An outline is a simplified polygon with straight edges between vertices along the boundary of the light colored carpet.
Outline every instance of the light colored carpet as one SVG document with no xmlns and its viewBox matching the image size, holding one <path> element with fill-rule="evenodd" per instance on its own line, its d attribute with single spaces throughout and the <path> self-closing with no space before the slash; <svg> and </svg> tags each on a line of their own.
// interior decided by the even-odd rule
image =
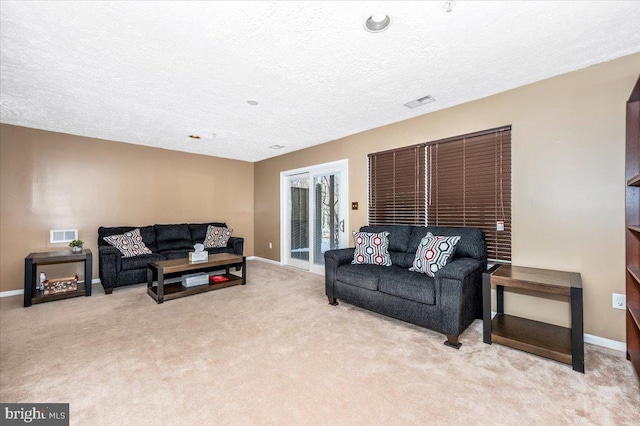
<svg viewBox="0 0 640 426">
<path fill-rule="evenodd" d="M 108 296 L 97 285 L 91 298 L 76 298 L 22 308 L 22 296 L 0 299 L 0 401 L 5 402 L 70 402 L 71 425 L 200 425 L 293 424 L 386 425 L 463 424 L 512 425 L 626 425 L 636 424 L 640 415 L 640 388 L 631 367 L 620 352 L 586 344 L 586 375 L 576 373 L 568 366 L 496 344 L 483 344 L 479 319 L 461 337 L 463 345 L 459 351 L 443 346 L 443 335 L 347 305 L 328 306 L 323 277 L 258 261 L 248 262 L 248 284 L 155 304 L 141 285 L 118 289 Z"/>
</svg>

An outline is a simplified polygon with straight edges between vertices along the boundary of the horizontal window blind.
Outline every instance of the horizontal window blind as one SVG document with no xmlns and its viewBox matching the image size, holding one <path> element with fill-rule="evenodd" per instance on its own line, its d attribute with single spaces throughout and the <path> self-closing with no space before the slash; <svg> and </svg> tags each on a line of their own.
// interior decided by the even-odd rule
<svg viewBox="0 0 640 426">
<path fill-rule="evenodd" d="M 369 190 L 368 223 L 372 225 L 403 224 L 425 224 L 425 159 L 424 144 L 420 144 L 384 152 L 369 154 Z"/>
<path fill-rule="evenodd" d="M 505 261 L 511 261 L 511 126 L 435 142 L 427 144 L 427 224 L 431 225 L 481 228 L 486 236 L 489 259 Z M 504 231 L 497 231 L 497 222 L 503 222 Z"/>
</svg>

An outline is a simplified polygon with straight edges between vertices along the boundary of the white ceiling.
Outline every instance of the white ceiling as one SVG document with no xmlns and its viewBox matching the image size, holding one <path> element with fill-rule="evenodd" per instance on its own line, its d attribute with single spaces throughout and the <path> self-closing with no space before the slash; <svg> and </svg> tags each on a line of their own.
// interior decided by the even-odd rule
<svg viewBox="0 0 640 426">
<path fill-rule="evenodd" d="M 443 0 L 409 2 L 331 1 L 135 2 L 25 2 L 1 1 L 0 6 L 0 121 L 4 123 L 149 146 L 250 161 L 257 161 L 487 96 L 533 82 L 640 51 L 640 1 L 552 1 L 456 1 L 452 12 L 446 13 Z M 393 18 L 388 30 L 375 34 L 363 30 L 364 19 L 380 10 Z M 409 110 L 403 103 L 431 94 L 437 101 Z M 187 138 L 193 132 L 203 137 L 199 141 Z M 268 149 L 273 145 L 285 145 L 281 150 Z M 249 105 L 246 100 L 258 100 L 258 106 Z"/>
</svg>

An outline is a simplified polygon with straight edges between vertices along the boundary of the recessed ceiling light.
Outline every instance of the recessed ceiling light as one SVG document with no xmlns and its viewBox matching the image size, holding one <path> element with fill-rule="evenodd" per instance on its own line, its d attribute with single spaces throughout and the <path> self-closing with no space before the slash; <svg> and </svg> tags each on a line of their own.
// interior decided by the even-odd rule
<svg viewBox="0 0 640 426">
<path fill-rule="evenodd" d="M 454 6 L 456 2 L 453 0 L 446 0 L 442 7 L 448 12 L 448 13 L 452 11 Z"/>
<path fill-rule="evenodd" d="M 189 138 L 195 139 L 199 139 L 201 138 L 200 136 L 195 134 L 191 134 L 190 136 L 189 134 Z"/>
<path fill-rule="evenodd" d="M 435 101 L 435 100 L 432 96 L 428 95 L 412 101 L 404 104 L 407 107 L 412 109 L 425 104 L 430 103 Z"/>
<path fill-rule="evenodd" d="M 254 106 L 259 104 L 259 102 L 254 100 L 249 100 L 247 102 L 249 105 L 253 105 Z"/>
<path fill-rule="evenodd" d="M 364 26 L 367 31 L 376 33 L 381 32 L 388 28 L 391 23 L 391 19 L 388 15 L 381 13 L 376 13 L 367 18 L 364 23 Z"/>
<path fill-rule="evenodd" d="M 273 149 L 280 149 L 285 147 L 281 145 L 280 145 L 273 145 L 268 148 Z"/>
</svg>

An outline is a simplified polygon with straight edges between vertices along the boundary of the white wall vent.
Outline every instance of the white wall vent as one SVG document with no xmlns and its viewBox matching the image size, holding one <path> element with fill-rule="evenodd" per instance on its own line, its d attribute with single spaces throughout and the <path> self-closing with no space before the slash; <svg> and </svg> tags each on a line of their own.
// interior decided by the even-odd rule
<svg viewBox="0 0 640 426">
<path fill-rule="evenodd" d="M 67 243 L 78 239 L 78 229 L 67 229 L 65 230 L 50 230 L 50 243 Z"/>
</svg>

